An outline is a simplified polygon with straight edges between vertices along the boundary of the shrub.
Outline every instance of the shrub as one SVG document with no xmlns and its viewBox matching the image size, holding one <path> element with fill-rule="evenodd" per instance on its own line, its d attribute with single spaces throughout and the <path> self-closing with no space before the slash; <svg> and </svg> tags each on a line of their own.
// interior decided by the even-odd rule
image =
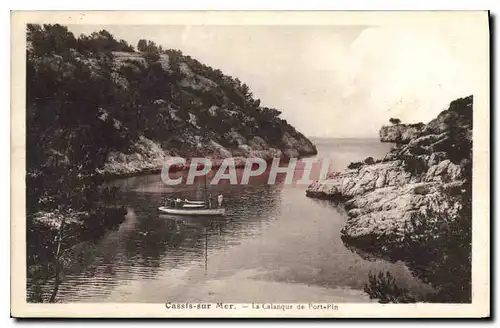
<svg viewBox="0 0 500 328">
<path fill-rule="evenodd" d="M 380 303 L 411 303 L 416 301 L 415 297 L 410 295 L 407 289 L 399 287 L 396 282 L 393 276 L 388 272 L 380 272 L 378 275 L 370 273 L 369 276 L 369 282 L 365 285 L 364 290 L 370 297 L 372 299 L 378 299 Z"/>
<path fill-rule="evenodd" d="M 362 166 L 364 164 L 361 162 L 352 162 L 348 165 L 348 169 L 356 169 Z"/>
<path fill-rule="evenodd" d="M 152 51 L 150 52 L 146 52 L 145 57 L 145 58 L 148 63 L 152 63 L 157 62 L 160 58 L 160 54 L 158 52 Z"/>
<path fill-rule="evenodd" d="M 370 165 L 375 164 L 375 159 L 374 161 L 373 157 L 367 157 L 366 159 L 365 157 L 364 164 Z"/>
<path fill-rule="evenodd" d="M 413 175 L 420 175 L 426 172 L 427 168 L 427 164 L 425 160 L 421 157 L 414 156 L 410 155 L 403 155 L 400 157 L 403 161 L 403 166 L 404 170 L 412 174 Z"/>
<path fill-rule="evenodd" d="M 390 123 L 396 125 L 401 123 L 401 120 L 398 118 L 390 118 L 389 121 Z"/>
</svg>

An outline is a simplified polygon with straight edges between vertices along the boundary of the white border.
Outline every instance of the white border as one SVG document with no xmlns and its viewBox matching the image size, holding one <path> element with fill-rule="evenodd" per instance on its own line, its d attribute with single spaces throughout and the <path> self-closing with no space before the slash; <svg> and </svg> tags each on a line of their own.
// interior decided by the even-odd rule
<svg viewBox="0 0 500 328">
<path fill-rule="evenodd" d="M 474 198 L 481 201 L 480 206 L 474 206 L 473 238 L 473 279 L 474 283 L 473 304 L 469 305 L 415 304 L 409 305 L 362 305 L 340 304 L 338 313 L 325 313 L 330 317 L 377 317 L 438 316 L 457 317 L 483 316 L 489 313 L 489 141 L 489 71 L 488 60 L 489 56 L 487 35 L 478 33 L 478 51 L 485 56 L 484 82 L 475 93 L 474 130 Z M 137 317 L 150 316 L 170 317 L 179 315 L 192 317 L 237 315 L 252 316 L 247 310 L 242 313 L 208 313 L 191 311 L 174 313 L 165 311 L 164 305 L 126 304 L 87 304 L 83 305 L 65 304 L 24 304 L 19 296 L 25 297 L 25 290 L 24 278 L 25 274 L 24 215 L 24 202 L 19 196 L 24 194 L 24 111 L 12 110 L 12 117 L 12 175 L 12 251 L 12 315 L 22 315 L 51 316 L 57 314 L 71 316 L 87 315 L 92 316 L 112 315 Z M 342 12 L 335 13 L 319 12 L 290 12 L 277 14 L 264 12 L 246 13 L 234 12 L 230 14 L 222 12 L 212 13 L 181 13 L 167 13 L 169 24 L 193 22 L 207 24 L 295 24 L 337 24 L 362 25 L 373 24 L 419 24 L 425 20 L 425 24 L 436 24 L 436 28 L 445 23 L 446 18 L 450 13 L 437 12 L 419 13 L 404 13 Z M 105 22 L 109 24 L 115 21 L 121 23 L 125 21 L 129 24 L 157 24 L 163 21 L 165 13 L 155 12 L 134 13 L 130 12 L 114 13 L 93 12 L 82 15 L 73 12 L 68 14 L 59 12 L 54 14 L 43 13 L 17 13 L 13 15 L 13 33 L 24 32 L 24 22 L 29 21 L 53 21 L 65 24 L 79 22 L 88 24 Z M 15 34 L 13 39 L 12 62 L 14 69 L 12 76 L 12 108 L 24 108 L 24 38 L 18 38 L 19 34 Z M 484 28 L 484 13 L 455 13 L 452 15 L 463 15 L 460 19 L 466 20 L 474 28 Z M 317 318 L 319 313 L 298 313 L 302 317 L 311 315 Z M 266 312 L 265 316 L 281 316 L 279 312 Z"/>
</svg>

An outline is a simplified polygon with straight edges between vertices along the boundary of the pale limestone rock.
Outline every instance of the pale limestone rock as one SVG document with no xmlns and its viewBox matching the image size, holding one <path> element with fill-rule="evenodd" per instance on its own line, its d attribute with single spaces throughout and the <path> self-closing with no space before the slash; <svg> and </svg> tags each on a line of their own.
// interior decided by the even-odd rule
<svg viewBox="0 0 500 328">
<path fill-rule="evenodd" d="M 216 106 L 211 106 L 208 111 L 210 116 L 215 117 L 213 116 L 217 116 L 217 112 L 219 108 Z"/>
<path fill-rule="evenodd" d="M 447 156 L 445 152 L 434 152 L 436 153 L 432 153 L 429 158 L 427 164 L 429 168 L 437 164 L 441 161 L 447 158 L 445 157 Z"/>
<path fill-rule="evenodd" d="M 465 176 L 464 168 L 450 159 L 456 157 L 455 144 L 462 139 L 458 149 L 467 149 L 472 135 L 471 108 L 472 98 L 468 97 L 453 102 L 448 110 L 443 111 L 437 118 L 425 125 L 398 125 L 382 127 L 380 135 L 382 141 L 389 141 L 398 143 L 384 158 L 382 162 L 328 175 L 327 179 L 311 184 L 306 192 L 308 196 L 330 198 L 342 200 L 348 219 L 342 231 L 344 240 L 368 248 L 376 248 L 382 251 L 389 251 L 407 247 L 407 240 L 418 240 L 427 233 L 419 228 L 423 226 L 438 225 L 440 221 L 453 220 L 460 214 L 461 208 L 460 198 L 450 196 L 450 191 L 464 190 L 465 183 L 472 178 Z M 468 159 L 470 155 L 465 150 L 462 159 Z"/>
<path fill-rule="evenodd" d="M 256 136 L 249 140 L 248 145 L 253 148 L 251 149 L 258 150 L 264 150 L 270 146 L 260 137 Z"/>
<path fill-rule="evenodd" d="M 211 147 L 215 150 L 214 153 L 219 155 L 221 159 L 222 158 L 227 158 L 231 157 L 232 153 L 218 143 L 212 140 L 210 140 Z"/>
<path fill-rule="evenodd" d="M 410 126 L 403 124 L 397 124 L 399 125 L 383 126 L 380 130 L 379 134 L 381 142 L 399 142 L 406 143 L 420 135 L 423 129 L 415 126 Z"/>
<path fill-rule="evenodd" d="M 437 184 L 431 183 L 416 183 L 407 185 L 402 188 L 392 187 L 381 188 L 354 198 L 347 202 L 345 206 L 349 208 L 348 214 L 350 218 L 342 230 L 342 232 L 348 239 L 376 239 L 383 235 L 387 242 L 396 243 L 401 241 L 406 234 L 413 232 L 415 226 L 414 221 L 422 215 L 424 215 L 430 210 L 435 213 L 444 213 L 450 216 L 457 215 L 460 205 L 454 201 L 450 201 L 446 195 L 440 190 Z M 415 193 L 416 189 L 420 192 Z M 425 188 L 426 192 L 422 192 Z"/>
<path fill-rule="evenodd" d="M 423 179 L 425 181 L 439 181 L 448 182 L 458 180 L 462 178 L 461 170 L 460 166 L 451 162 L 449 159 L 447 159 L 442 161 L 437 164 L 430 167 L 426 173 Z"/>
</svg>

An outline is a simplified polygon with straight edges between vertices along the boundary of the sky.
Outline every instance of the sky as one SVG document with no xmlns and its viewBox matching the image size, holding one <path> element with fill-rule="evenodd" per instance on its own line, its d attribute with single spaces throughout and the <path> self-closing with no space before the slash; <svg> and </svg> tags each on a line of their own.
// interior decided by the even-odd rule
<svg viewBox="0 0 500 328">
<path fill-rule="evenodd" d="M 282 111 L 282 117 L 308 137 L 376 137 L 381 126 L 388 123 L 389 118 L 396 117 L 406 123 L 427 122 L 432 119 L 454 99 L 472 94 L 476 85 L 483 85 L 480 68 L 482 57 L 471 48 L 476 36 L 468 28 L 467 24 L 455 23 L 438 28 L 424 25 L 393 26 L 339 26 L 334 25 L 312 26 L 254 26 L 108 25 L 69 25 L 69 29 L 76 35 L 106 29 L 118 39 L 123 39 L 135 46 L 140 38 L 151 40 L 166 48 L 180 49 L 184 53 L 247 83 L 255 96 L 261 99 L 261 106 L 274 107 Z"/>
</svg>

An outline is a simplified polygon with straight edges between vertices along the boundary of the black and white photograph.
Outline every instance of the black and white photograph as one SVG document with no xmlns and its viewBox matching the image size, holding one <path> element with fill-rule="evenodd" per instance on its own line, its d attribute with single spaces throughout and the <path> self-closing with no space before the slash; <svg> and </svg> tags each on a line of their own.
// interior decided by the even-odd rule
<svg viewBox="0 0 500 328">
<path fill-rule="evenodd" d="M 438 315 L 441 304 L 457 304 L 457 310 L 446 310 L 449 316 L 489 316 L 489 55 L 488 12 L 423 12 L 349 13 L 209 13 L 142 13 L 14 12 L 12 16 L 16 50 L 12 56 L 18 84 L 14 84 L 17 102 L 13 102 L 13 157 L 13 186 L 12 243 L 16 256 L 11 265 L 18 316 L 121 316 L 120 308 L 140 304 L 134 313 L 158 317 L 274 317 L 323 317 L 363 315 L 388 315 L 393 304 L 422 306 L 423 315 Z M 415 310 L 399 308 L 397 316 L 415 316 Z M 382 305 L 390 306 L 378 314 L 376 308 Z"/>
</svg>

